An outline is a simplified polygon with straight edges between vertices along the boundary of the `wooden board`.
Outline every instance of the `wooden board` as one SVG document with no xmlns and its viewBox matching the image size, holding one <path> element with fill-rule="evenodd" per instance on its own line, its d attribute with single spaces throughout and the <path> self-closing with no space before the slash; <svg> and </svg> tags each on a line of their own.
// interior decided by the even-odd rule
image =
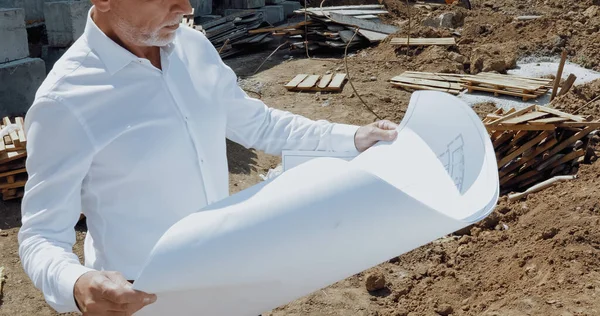
<svg viewBox="0 0 600 316">
<path fill-rule="evenodd" d="M 600 122 L 596 121 L 594 122 L 565 122 L 558 125 L 560 127 L 593 127 L 600 128 Z"/>
<path fill-rule="evenodd" d="M 538 97 L 538 95 L 526 93 L 521 93 L 504 90 L 499 89 L 495 89 L 478 86 L 464 85 L 463 87 L 470 91 L 471 92 L 474 90 L 479 91 L 492 92 L 497 96 L 498 94 L 502 94 L 514 96 L 522 97 L 524 101 Z"/>
<path fill-rule="evenodd" d="M 27 140 L 26 141 L 26 136 L 24 128 L 24 119 L 21 117 L 16 117 L 15 120 L 19 130 L 18 131 L 18 135 L 20 142 L 23 147 L 25 147 Z"/>
<path fill-rule="evenodd" d="M 498 167 L 501 167 L 505 165 L 523 153 L 530 148 L 534 147 L 535 146 L 551 134 L 550 133 L 549 131 L 546 131 L 541 133 L 537 136 L 523 145 L 519 147 L 520 148 L 516 150 L 510 154 L 504 157 L 499 161 L 498 162 Z"/>
<path fill-rule="evenodd" d="M 346 79 L 347 75 L 345 74 L 336 74 L 329 85 L 325 90 L 330 91 L 339 91 L 343 85 Z"/>
<path fill-rule="evenodd" d="M 0 189 L 10 189 L 24 187 L 27 181 L 27 175 L 25 174 L 26 175 L 21 174 L 16 177 L 15 181 L 10 181 L 10 182 L 5 179 L 4 180 L 0 180 Z"/>
<path fill-rule="evenodd" d="M 507 125 L 515 125 L 521 123 L 525 123 L 531 120 L 537 119 L 548 115 L 548 113 L 540 112 L 532 112 L 513 118 L 512 118 L 501 123 Z"/>
<path fill-rule="evenodd" d="M 0 174 L 0 178 L 1 178 L 18 174 L 25 173 L 27 172 L 26 168 L 20 168 L 22 169 L 13 170 L 1 173 Z"/>
<path fill-rule="evenodd" d="M 321 76 L 319 75 L 310 75 L 305 79 L 299 84 L 298 84 L 296 88 L 299 90 L 309 90 L 313 88 Z"/>
<path fill-rule="evenodd" d="M 327 88 L 327 87 L 331 81 L 333 76 L 332 74 L 327 74 L 322 77 L 318 84 L 318 86 L 320 89 L 324 89 Z"/>
<path fill-rule="evenodd" d="M 398 76 L 391 79 L 392 82 L 398 82 L 411 84 L 428 86 L 448 89 L 455 90 L 461 90 L 461 85 L 457 83 L 448 82 L 440 81 L 425 79 L 421 79 L 399 76 Z"/>
<path fill-rule="evenodd" d="M 284 87 L 289 90 L 290 89 L 297 87 L 298 85 L 299 84 L 309 76 L 306 74 L 298 74 L 287 84 Z"/>
<path fill-rule="evenodd" d="M 508 131 L 512 130 L 517 131 L 546 131 L 555 130 L 556 126 L 551 124 L 539 125 L 520 124 L 514 125 L 504 125 L 500 124 L 502 125 L 488 126 L 487 127 L 488 130 L 499 131 Z"/>
<path fill-rule="evenodd" d="M 557 139 L 552 136 L 549 137 L 553 137 L 551 140 L 547 141 L 542 145 L 535 149 L 531 155 L 527 157 L 523 157 L 518 161 L 503 169 L 499 173 L 499 177 L 503 177 L 508 174 L 517 169 L 521 166 L 537 157 L 545 152 L 558 143 Z"/>
<path fill-rule="evenodd" d="M 556 115 L 557 116 L 567 118 L 576 122 L 583 122 L 584 118 L 580 116 L 574 115 L 569 114 L 561 111 L 543 106 L 536 106 L 536 110 Z"/>
<path fill-rule="evenodd" d="M 462 76 L 456 76 L 452 74 L 425 73 L 405 72 L 400 76 L 405 77 L 415 78 L 422 79 L 428 79 L 432 80 L 445 81 L 459 83 Z"/>
<path fill-rule="evenodd" d="M 545 118 L 533 120 L 529 121 L 528 123 L 532 125 L 543 125 L 548 124 L 559 123 L 564 122 L 569 120 L 570 119 L 559 117 L 551 117 L 549 118 Z"/>
<path fill-rule="evenodd" d="M 462 81 L 466 82 L 468 85 L 485 84 L 504 88 L 508 88 L 521 89 L 528 92 L 534 91 L 543 88 L 543 85 L 539 84 L 531 84 L 524 82 L 519 82 L 514 80 L 506 79 L 486 78 L 484 77 L 472 76 L 465 79 L 464 77 Z"/>
<path fill-rule="evenodd" d="M 448 38 L 393 38 L 390 43 L 391 45 L 408 46 L 430 46 L 434 45 L 447 46 L 452 46 L 456 45 L 456 40 L 452 37 Z"/>
<path fill-rule="evenodd" d="M 532 110 L 536 107 L 535 105 L 531 105 L 526 107 L 519 110 L 515 110 L 516 109 L 512 108 L 508 111 L 514 110 L 513 112 L 507 114 L 501 118 L 494 121 L 488 124 L 487 126 L 491 126 L 496 125 L 502 122 L 515 117 L 519 116 L 528 112 Z"/>
<path fill-rule="evenodd" d="M 12 152 L 8 152 L 0 153 L 0 164 L 3 164 L 17 159 L 26 157 L 28 153 L 24 150 L 18 150 L 20 151 Z"/>
<path fill-rule="evenodd" d="M 449 89 L 439 88 L 428 86 L 411 84 L 405 83 L 395 82 L 391 82 L 392 85 L 400 87 L 412 89 L 417 90 L 427 90 L 445 92 L 457 95 L 458 94 L 460 93 L 460 90 L 453 90 Z"/>
</svg>

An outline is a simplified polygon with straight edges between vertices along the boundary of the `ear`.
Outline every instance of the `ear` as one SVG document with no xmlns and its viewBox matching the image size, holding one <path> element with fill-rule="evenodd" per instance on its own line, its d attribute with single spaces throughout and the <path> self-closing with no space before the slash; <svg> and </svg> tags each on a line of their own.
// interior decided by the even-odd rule
<svg viewBox="0 0 600 316">
<path fill-rule="evenodd" d="M 96 7 L 94 8 L 100 12 L 108 12 L 110 9 L 111 0 L 91 0 L 92 4 Z"/>
</svg>

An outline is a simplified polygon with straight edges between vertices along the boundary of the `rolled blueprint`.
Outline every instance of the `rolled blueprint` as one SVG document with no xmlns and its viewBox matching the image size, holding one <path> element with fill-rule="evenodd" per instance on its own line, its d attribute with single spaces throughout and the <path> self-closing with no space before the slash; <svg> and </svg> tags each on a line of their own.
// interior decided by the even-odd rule
<svg viewBox="0 0 600 316">
<path fill-rule="evenodd" d="M 496 158 L 489 136 L 482 122 L 470 107 L 451 95 L 439 92 L 422 91 L 413 94 L 408 110 L 398 129 L 398 138 L 392 142 L 381 142 L 349 161 L 333 158 L 316 158 L 287 171 L 276 178 L 256 185 L 190 215 L 171 227 L 157 243 L 135 283 L 133 288 L 158 295 L 158 301 L 142 309 L 137 315 L 257 315 L 282 305 L 465 227 L 486 217 L 493 209 L 498 199 L 499 187 Z"/>
</svg>

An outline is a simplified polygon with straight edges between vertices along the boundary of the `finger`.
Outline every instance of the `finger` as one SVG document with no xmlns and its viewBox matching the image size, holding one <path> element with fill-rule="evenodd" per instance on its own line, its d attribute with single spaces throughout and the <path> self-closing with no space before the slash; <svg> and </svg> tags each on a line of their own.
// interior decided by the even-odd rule
<svg viewBox="0 0 600 316">
<path fill-rule="evenodd" d="M 388 130 L 393 130 L 397 129 L 398 125 L 388 120 L 382 120 L 377 122 L 377 127 L 381 129 Z"/>
<path fill-rule="evenodd" d="M 121 297 L 116 300 L 108 299 L 116 303 L 126 303 L 138 305 L 142 307 L 146 305 L 150 304 L 156 301 L 156 295 L 134 290 L 133 289 L 133 285 L 127 281 L 121 273 L 112 271 L 113 272 L 106 272 L 105 274 L 109 280 L 110 280 L 120 288 L 116 289 Z"/>
<path fill-rule="evenodd" d="M 371 136 L 372 140 L 377 141 L 390 141 L 394 140 L 397 136 L 397 131 L 395 130 L 387 130 L 381 129 L 377 128 L 379 129 L 374 129 L 371 133 L 370 137 Z"/>
</svg>

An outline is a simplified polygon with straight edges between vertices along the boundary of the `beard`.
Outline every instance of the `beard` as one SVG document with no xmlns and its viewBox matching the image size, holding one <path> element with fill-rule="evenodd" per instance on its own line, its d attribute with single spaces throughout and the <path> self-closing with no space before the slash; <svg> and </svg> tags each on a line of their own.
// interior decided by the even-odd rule
<svg viewBox="0 0 600 316">
<path fill-rule="evenodd" d="M 170 21 L 166 22 L 161 26 L 151 30 L 147 29 L 141 29 L 133 25 L 126 19 L 116 14 L 114 22 L 117 28 L 121 31 L 120 34 L 127 42 L 140 46 L 156 46 L 161 47 L 169 44 L 175 39 L 175 31 L 164 34 L 159 33 L 164 27 L 179 24 L 183 17 L 179 17 Z"/>
</svg>

